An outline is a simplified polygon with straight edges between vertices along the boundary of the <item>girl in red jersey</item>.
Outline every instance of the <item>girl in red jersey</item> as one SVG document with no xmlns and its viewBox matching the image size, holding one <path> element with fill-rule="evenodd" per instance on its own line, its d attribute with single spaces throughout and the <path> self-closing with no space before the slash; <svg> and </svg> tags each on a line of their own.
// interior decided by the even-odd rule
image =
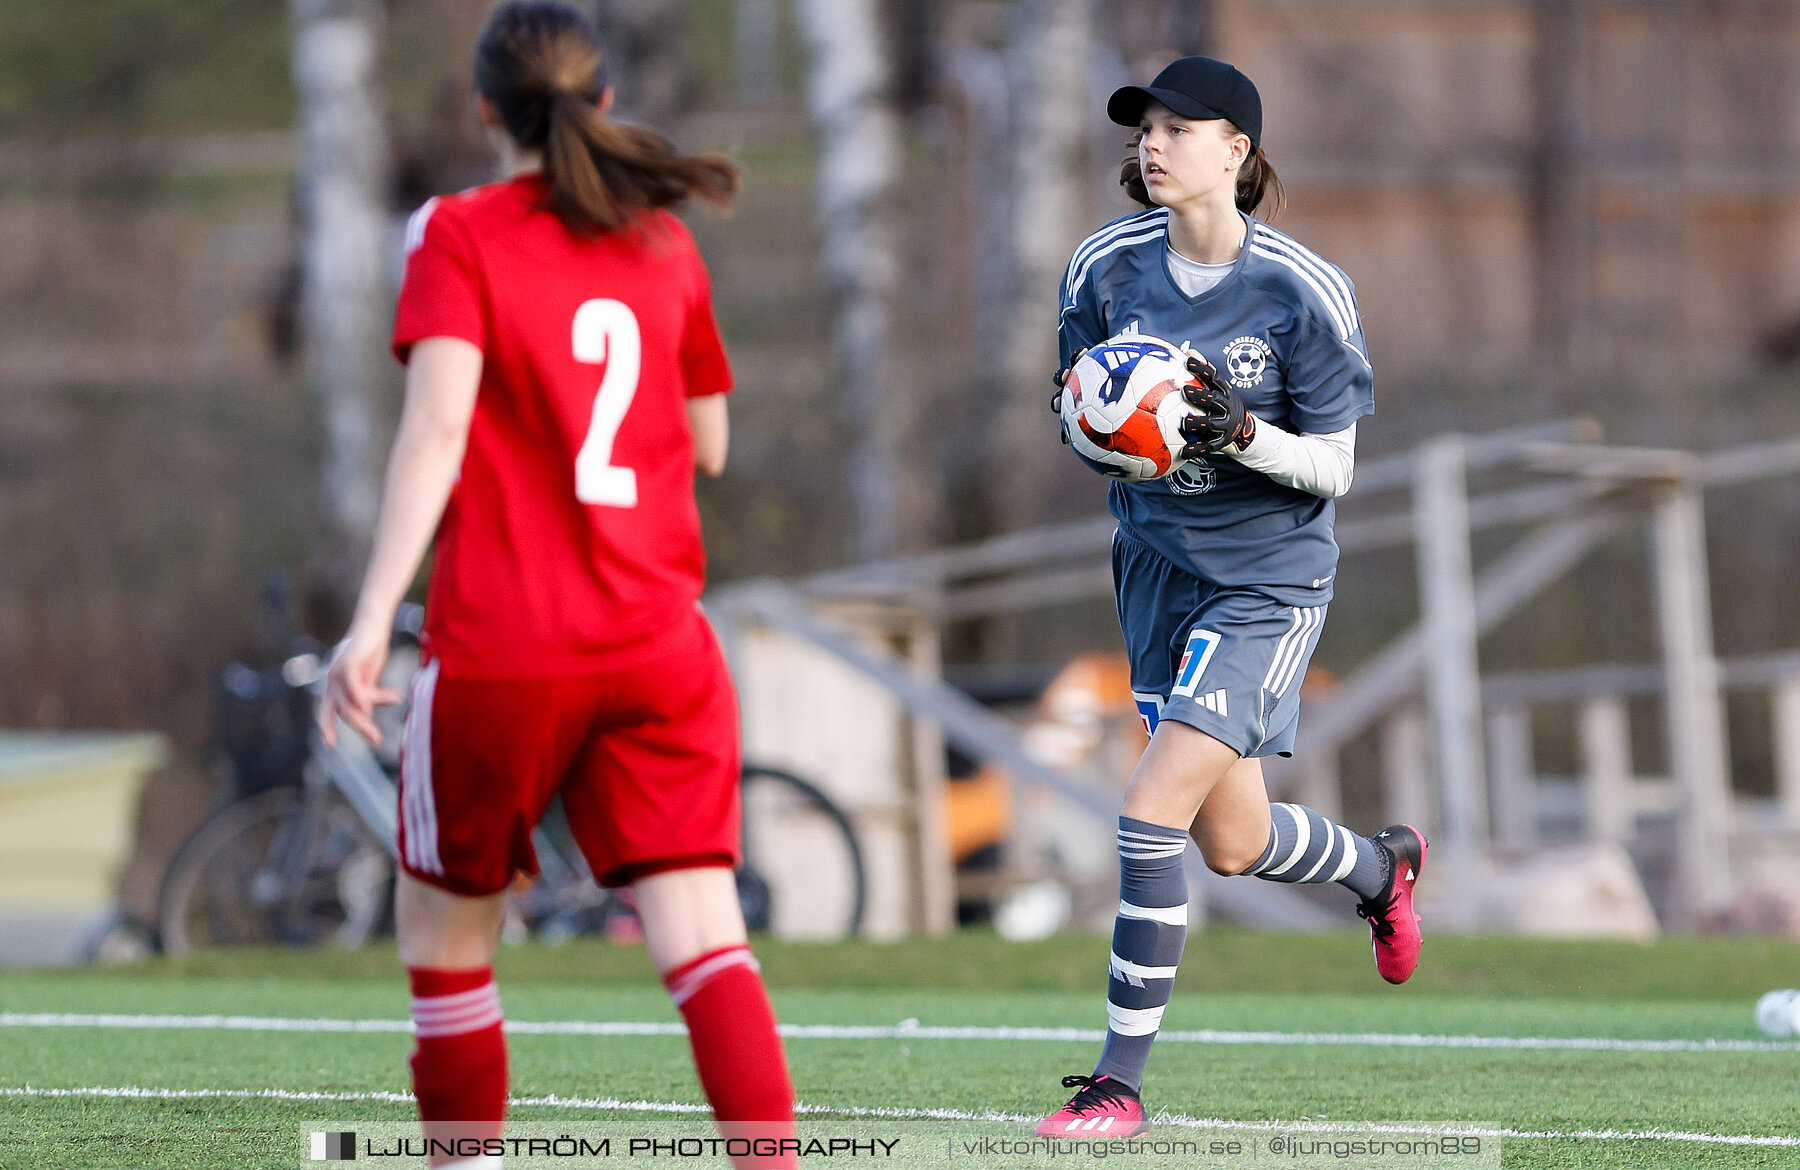
<svg viewBox="0 0 1800 1170">
<path fill-rule="evenodd" d="M 695 196 L 724 205 L 737 186 L 737 170 L 720 156 L 681 156 L 653 132 L 611 121 L 600 45 L 591 24 L 563 3 L 511 0 L 491 12 L 476 47 L 475 82 L 481 114 L 501 148 L 506 180 L 428 202 L 413 218 L 392 346 L 408 376 L 371 559 L 350 630 L 334 656 L 319 721 L 330 743 L 340 718 L 373 740 L 372 708 L 400 697 L 378 686 L 394 611 L 436 536 L 423 646 L 402 748 L 397 934 L 411 983 L 417 1042 L 410 1064 L 426 1134 L 464 1140 L 433 1165 L 499 1166 L 493 1147 L 467 1140 L 498 1137 L 507 1096 L 506 1052 L 491 965 L 506 892 L 517 874 L 537 871 L 530 833 L 555 795 L 598 881 L 634 888 L 650 955 L 686 1019 L 701 1082 L 725 1133 L 765 1139 L 731 1148 L 759 1165 L 792 1165 L 792 1155 L 766 1139 L 792 1133 L 792 1089 L 772 1010 L 749 948 L 731 874 L 738 850 L 738 739 L 734 693 L 716 639 L 698 608 L 704 561 L 692 476 L 724 468 L 729 369 L 712 311 L 707 273 L 687 230 L 667 209 Z"/>
</svg>

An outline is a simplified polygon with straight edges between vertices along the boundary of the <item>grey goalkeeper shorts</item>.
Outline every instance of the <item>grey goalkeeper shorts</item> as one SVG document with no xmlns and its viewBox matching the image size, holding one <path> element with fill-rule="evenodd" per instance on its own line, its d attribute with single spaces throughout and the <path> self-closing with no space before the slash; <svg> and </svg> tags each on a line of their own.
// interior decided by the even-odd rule
<svg viewBox="0 0 1800 1170">
<path fill-rule="evenodd" d="M 1254 588 L 1220 587 L 1191 574 L 1122 531 L 1114 536 L 1112 559 L 1119 618 L 1130 661 L 1131 684 L 1137 706 L 1152 734 L 1159 720 L 1171 719 L 1193 727 L 1221 741 L 1244 757 L 1292 754 L 1298 726 L 1300 685 L 1322 629 L 1328 606 L 1289 606 Z"/>
</svg>

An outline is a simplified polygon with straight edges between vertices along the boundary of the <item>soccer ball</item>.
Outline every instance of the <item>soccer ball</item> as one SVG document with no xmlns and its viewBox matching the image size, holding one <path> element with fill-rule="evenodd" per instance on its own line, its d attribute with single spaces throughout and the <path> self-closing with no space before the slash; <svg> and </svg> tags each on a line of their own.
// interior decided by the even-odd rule
<svg viewBox="0 0 1800 1170">
<path fill-rule="evenodd" d="M 1792 1036 L 1800 1031 L 1800 990 L 1786 989 L 1767 992 L 1759 1000 L 1756 1006 L 1756 1020 L 1760 1030 L 1770 1037 L 1781 1038 Z"/>
<path fill-rule="evenodd" d="M 1171 342 L 1139 333 L 1124 333 L 1090 349 L 1075 364 L 1064 386 L 1061 415 L 1064 436 L 1084 462 L 1105 475 L 1131 483 L 1162 478 L 1185 464 L 1179 453 L 1186 444 L 1179 431 L 1180 420 L 1194 412 L 1180 390 L 1194 379 L 1186 367 L 1187 354 Z"/>
</svg>

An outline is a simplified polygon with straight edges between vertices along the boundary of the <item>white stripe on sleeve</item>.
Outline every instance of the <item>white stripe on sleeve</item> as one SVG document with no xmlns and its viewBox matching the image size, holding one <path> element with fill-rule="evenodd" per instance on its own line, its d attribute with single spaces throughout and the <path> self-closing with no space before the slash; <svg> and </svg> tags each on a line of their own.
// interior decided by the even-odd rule
<svg viewBox="0 0 1800 1170">
<path fill-rule="evenodd" d="M 1068 304 L 1061 311 L 1065 315 L 1074 309 L 1082 286 L 1093 265 L 1109 254 L 1121 248 L 1155 239 L 1166 234 L 1166 227 L 1161 221 L 1139 233 L 1123 236 L 1097 252 L 1082 264 L 1074 274 L 1067 297 Z"/>
<path fill-rule="evenodd" d="M 1252 251 L 1256 254 L 1279 263 L 1293 271 L 1301 280 L 1312 288 L 1326 307 L 1341 340 L 1348 341 L 1354 331 L 1352 325 L 1318 280 L 1295 260 L 1258 242 L 1252 246 Z"/>
<path fill-rule="evenodd" d="M 1064 284 L 1064 294 L 1068 297 L 1076 270 L 1099 248 L 1123 235 L 1139 229 L 1151 221 L 1166 222 L 1167 212 L 1165 208 L 1152 208 L 1124 218 L 1100 229 L 1085 239 L 1077 249 L 1070 263 Z"/>
<path fill-rule="evenodd" d="M 1324 287 L 1324 294 L 1351 325 L 1353 334 L 1357 319 L 1353 295 L 1345 278 L 1333 267 L 1298 242 L 1274 230 L 1263 227 L 1258 230 L 1258 242 L 1271 249 L 1286 254 L 1298 264 L 1315 275 Z"/>
</svg>

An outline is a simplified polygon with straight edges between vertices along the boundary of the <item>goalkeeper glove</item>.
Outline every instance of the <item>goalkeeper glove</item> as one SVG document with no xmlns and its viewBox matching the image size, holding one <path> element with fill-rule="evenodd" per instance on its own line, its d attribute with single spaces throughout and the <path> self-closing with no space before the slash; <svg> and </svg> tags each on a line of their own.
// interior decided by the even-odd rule
<svg viewBox="0 0 1800 1170">
<path fill-rule="evenodd" d="M 1055 389 L 1051 397 L 1051 410 L 1060 417 L 1061 413 L 1063 390 L 1074 366 L 1088 350 L 1085 346 L 1073 355 L 1068 366 L 1062 367 L 1051 376 Z M 1061 440 L 1066 446 L 1070 441 L 1066 431 L 1059 428 Z"/>
<path fill-rule="evenodd" d="M 1182 387 L 1184 397 L 1197 413 L 1184 418 L 1180 425 L 1181 436 L 1189 441 L 1179 454 L 1185 460 L 1233 449 L 1242 452 L 1254 438 L 1256 418 L 1246 410 L 1242 397 L 1220 379 L 1214 367 L 1198 353 L 1189 351 L 1186 364 L 1194 379 Z"/>
</svg>

